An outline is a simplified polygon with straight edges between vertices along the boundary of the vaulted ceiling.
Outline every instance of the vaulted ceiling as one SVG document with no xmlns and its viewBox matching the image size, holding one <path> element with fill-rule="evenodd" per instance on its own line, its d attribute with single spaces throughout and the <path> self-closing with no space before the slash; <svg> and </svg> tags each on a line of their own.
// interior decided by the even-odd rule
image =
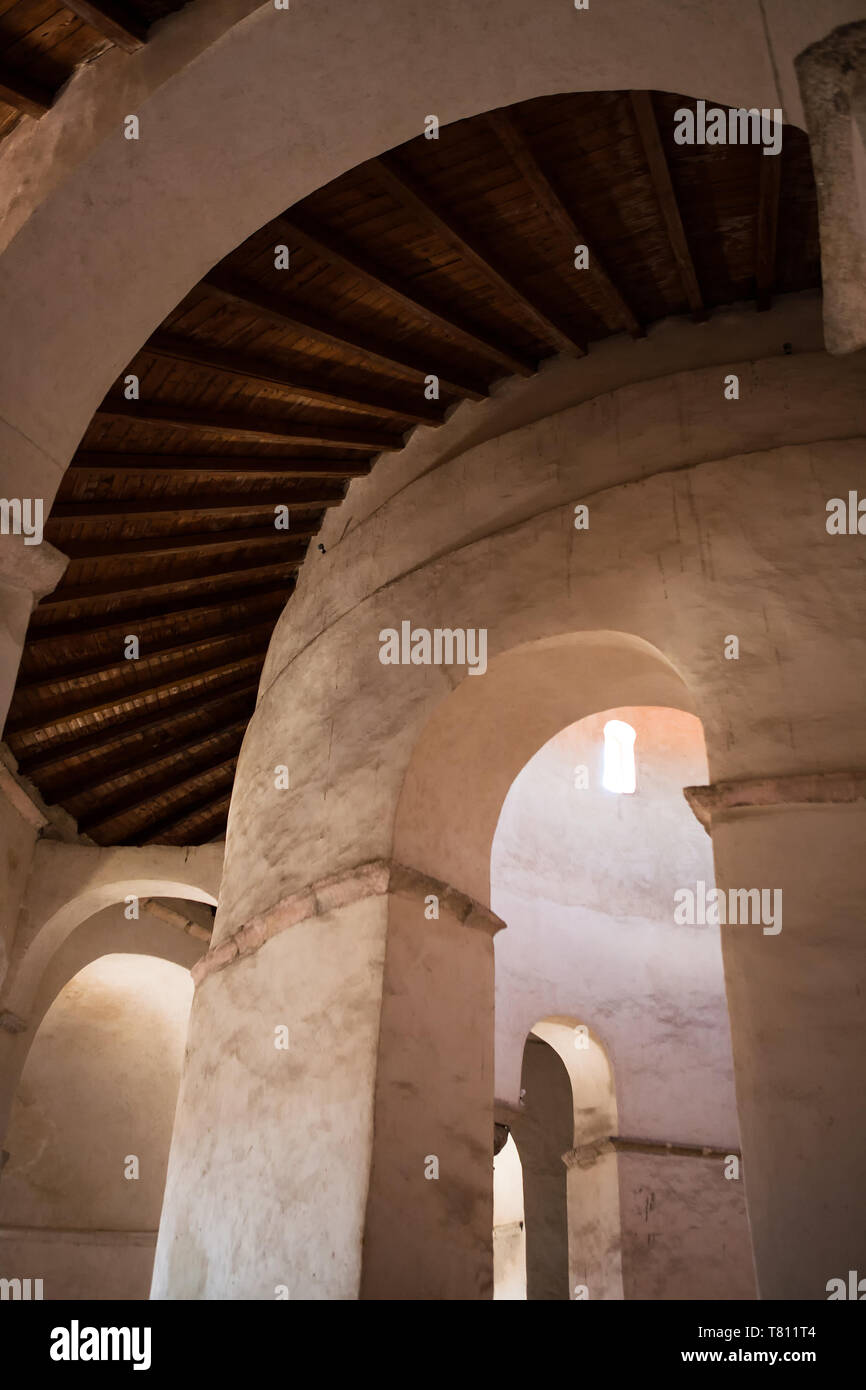
<svg viewBox="0 0 866 1390">
<path fill-rule="evenodd" d="M 96 413 L 60 488 L 45 537 L 71 559 L 62 583 L 34 610 L 5 738 L 47 802 L 62 804 L 97 843 L 199 843 L 223 834 L 236 760 L 271 632 L 325 514 L 383 450 L 400 450 L 405 432 L 417 424 L 437 426 L 453 402 L 486 397 L 497 377 L 532 374 L 552 354 L 582 357 L 592 343 L 619 332 L 640 337 L 653 322 L 674 314 L 703 320 L 720 306 L 747 300 L 766 310 L 775 295 L 821 284 L 815 191 L 806 136 L 786 126 L 781 156 L 766 158 L 756 146 L 686 146 L 673 143 L 674 111 L 695 103 L 669 93 L 605 92 L 545 97 L 442 128 L 438 140 L 419 138 L 340 177 L 261 229 L 197 283 L 130 362 Z M 589 246 L 589 269 L 575 270 L 574 247 Z M 289 506 L 290 531 L 275 528 L 275 507 Z M 125 638 L 139 637 L 139 659 L 124 659 Z M 428 375 L 440 378 L 439 400 L 424 398 Z M 127 399 L 130 375 L 139 379 L 139 398 Z"/>
</svg>

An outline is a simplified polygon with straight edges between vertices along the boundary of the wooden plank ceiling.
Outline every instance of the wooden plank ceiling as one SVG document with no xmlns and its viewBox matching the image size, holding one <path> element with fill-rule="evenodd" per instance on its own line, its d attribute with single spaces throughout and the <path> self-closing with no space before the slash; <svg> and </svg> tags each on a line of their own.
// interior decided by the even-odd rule
<svg viewBox="0 0 866 1390">
<path fill-rule="evenodd" d="M 38 119 L 48 111 L 70 77 L 80 65 L 91 62 L 113 46 L 132 54 L 147 42 L 150 25 L 183 7 L 187 0 L 68 0 L 62 5 L 53 0 L 0 0 L 0 141 L 25 117 Z"/>
<path fill-rule="evenodd" d="M 256 233 L 195 286 L 130 362 L 98 410 L 62 483 L 45 537 L 71 559 L 65 578 L 34 612 L 5 737 L 47 802 L 61 804 L 96 843 L 199 843 L 222 835 L 237 757 L 270 634 L 327 508 L 339 504 L 349 480 L 367 473 L 380 450 L 398 450 L 412 425 L 438 425 L 452 402 L 483 398 L 502 375 L 534 373 L 540 361 L 561 351 L 580 358 L 590 343 L 620 332 L 640 337 L 651 323 L 672 314 L 703 320 L 718 306 L 749 299 L 767 309 L 773 295 L 817 287 L 820 279 L 815 191 L 806 136 L 786 127 L 781 157 L 764 157 L 758 147 L 688 147 L 673 143 L 674 111 L 688 100 L 668 94 L 612 92 L 548 97 L 442 128 L 438 142 L 421 137 L 336 179 Z M 573 247 L 590 245 L 590 270 L 574 270 Z M 439 402 L 424 400 L 426 374 L 441 378 Z M 123 383 L 130 373 L 140 378 L 140 399 L 126 400 Z M 289 505 L 291 531 L 275 529 L 274 508 Z M 140 660 L 123 659 L 125 636 L 140 639 Z M 278 245 L 290 248 L 289 270 L 274 266 Z"/>
</svg>

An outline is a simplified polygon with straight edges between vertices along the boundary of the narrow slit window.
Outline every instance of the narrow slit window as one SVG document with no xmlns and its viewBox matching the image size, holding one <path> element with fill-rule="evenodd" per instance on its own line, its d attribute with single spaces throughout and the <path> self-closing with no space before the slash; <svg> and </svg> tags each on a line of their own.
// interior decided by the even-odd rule
<svg viewBox="0 0 866 1390">
<path fill-rule="evenodd" d="M 602 785 L 608 790 L 619 793 L 634 793 L 636 788 L 635 754 L 634 749 L 636 734 L 634 728 L 623 720 L 608 720 L 604 727 L 604 756 Z"/>
</svg>

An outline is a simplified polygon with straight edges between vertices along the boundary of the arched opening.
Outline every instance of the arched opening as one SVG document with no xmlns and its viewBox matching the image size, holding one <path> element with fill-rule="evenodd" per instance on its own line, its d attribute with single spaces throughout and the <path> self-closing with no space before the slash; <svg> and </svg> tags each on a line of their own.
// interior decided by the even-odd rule
<svg viewBox="0 0 866 1390">
<path fill-rule="evenodd" d="M 722 1150 L 739 1148 L 719 930 L 679 927 L 674 920 L 675 893 L 682 884 L 714 881 L 710 843 L 685 802 L 681 788 L 707 780 L 702 728 L 694 714 L 667 707 L 627 706 L 588 715 L 555 734 L 524 764 L 503 801 L 491 852 L 491 906 L 508 927 L 495 938 L 498 1120 L 509 1119 L 524 1171 L 528 1297 L 691 1299 L 754 1297 L 748 1229 L 742 1184 L 726 1179 Z M 632 796 L 609 795 L 608 730 L 626 728 L 626 749 L 638 741 L 641 773 Z M 567 1260 L 568 1286 L 562 1288 L 563 1251 Z"/>
<path fill-rule="evenodd" d="M 146 1299 L 148 1295 L 192 992 L 188 971 L 170 961 L 146 955 L 111 953 L 90 962 L 62 987 L 43 1018 L 19 1081 L 5 1143 L 7 1157 L 0 1182 L 0 1273 L 7 1278 L 41 1278 L 44 1299 Z"/>
<path fill-rule="evenodd" d="M 494 1220 L 493 1229 L 494 1301 L 524 1301 L 527 1296 L 526 1245 L 523 1169 L 519 1153 L 512 1133 L 503 1125 L 497 1127 L 502 1137 L 507 1136 L 502 1147 L 494 1152 L 493 1204 Z"/>
</svg>

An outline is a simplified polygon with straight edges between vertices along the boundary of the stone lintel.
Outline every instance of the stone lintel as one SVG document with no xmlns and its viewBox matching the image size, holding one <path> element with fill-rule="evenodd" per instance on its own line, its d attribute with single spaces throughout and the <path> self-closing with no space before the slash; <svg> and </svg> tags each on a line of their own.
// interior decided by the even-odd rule
<svg viewBox="0 0 866 1390">
<path fill-rule="evenodd" d="M 784 776 L 755 778 L 684 788 L 684 795 L 699 822 L 710 834 L 713 817 L 748 808 L 770 808 L 778 806 L 848 804 L 866 800 L 866 771 L 807 773 Z"/>
<path fill-rule="evenodd" d="M 325 877 L 292 894 L 246 924 L 229 938 L 207 953 L 190 971 L 197 986 L 211 974 L 224 968 L 236 960 L 253 954 L 268 940 L 295 926 L 370 897 L 394 894 L 422 899 L 431 895 L 438 897 L 440 908 L 466 926 L 493 935 L 506 924 L 488 909 L 453 887 L 407 866 L 386 860 L 372 860 Z"/>
</svg>

